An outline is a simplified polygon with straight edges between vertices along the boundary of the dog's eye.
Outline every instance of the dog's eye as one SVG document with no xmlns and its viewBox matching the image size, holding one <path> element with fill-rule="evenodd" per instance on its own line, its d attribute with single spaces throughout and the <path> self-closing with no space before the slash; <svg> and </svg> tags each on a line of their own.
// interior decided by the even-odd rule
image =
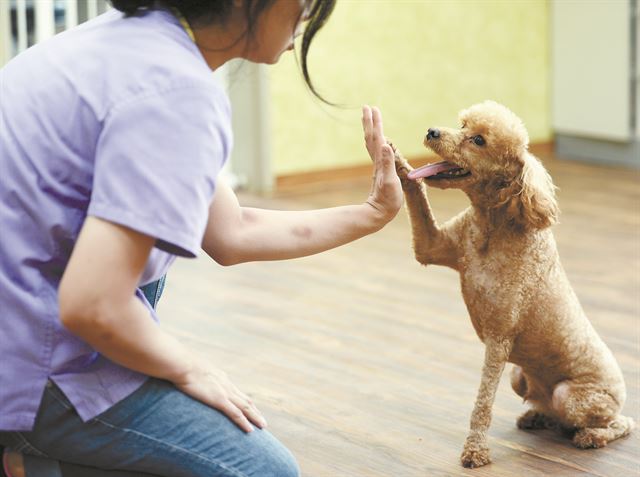
<svg viewBox="0 0 640 477">
<path fill-rule="evenodd" d="M 479 146 L 481 146 L 485 145 L 485 141 L 483 137 L 479 135 L 477 135 L 472 138 L 472 139 L 475 144 Z"/>
</svg>

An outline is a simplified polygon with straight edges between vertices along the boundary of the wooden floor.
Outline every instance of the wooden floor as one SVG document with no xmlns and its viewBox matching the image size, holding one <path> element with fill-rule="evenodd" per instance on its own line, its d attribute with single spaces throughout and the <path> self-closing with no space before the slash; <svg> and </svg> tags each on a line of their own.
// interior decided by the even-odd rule
<svg viewBox="0 0 640 477">
<path fill-rule="evenodd" d="M 494 408 L 493 422 L 489 435 L 493 464 L 473 471 L 459 467 L 459 458 L 480 377 L 483 347 L 473 331 L 462 300 L 456 272 L 440 267 L 423 268 L 413 259 L 407 218 L 403 210 L 395 220 L 379 233 L 323 255 L 285 262 L 256 263 L 224 268 L 204 257 L 197 260 L 179 260 L 170 273 L 167 292 L 160 304 L 161 319 L 172 332 L 228 373 L 238 386 L 253 397 L 270 422 L 270 430 L 290 448 L 298 459 L 305 477 L 564 476 L 599 476 L 622 477 L 640 475 L 640 431 L 601 450 L 576 450 L 569 441 L 549 431 L 524 432 L 515 427 L 516 417 L 526 409 L 519 398 L 511 391 L 507 375 L 503 377 Z M 633 170 L 606 168 L 550 159 L 545 162 L 560 189 L 561 223 L 554 228 L 563 264 L 588 316 L 618 359 L 627 382 L 628 398 L 624 413 L 640 422 L 640 174 Z M 270 208 L 302 209 L 361 202 L 369 190 L 368 182 L 354 182 L 325 190 L 317 187 L 273 199 L 241 196 L 242 203 Z M 469 203 L 459 191 L 432 191 L 430 199 L 441 222 L 464 208 Z"/>
</svg>

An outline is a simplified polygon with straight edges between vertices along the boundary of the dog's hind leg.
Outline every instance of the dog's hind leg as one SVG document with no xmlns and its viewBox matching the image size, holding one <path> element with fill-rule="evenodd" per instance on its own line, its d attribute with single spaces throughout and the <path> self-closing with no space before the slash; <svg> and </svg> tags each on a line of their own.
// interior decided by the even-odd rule
<svg viewBox="0 0 640 477">
<path fill-rule="evenodd" d="M 514 365 L 511 371 L 510 378 L 511 385 L 513 390 L 520 396 L 526 399 L 528 388 L 529 388 L 527 380 L 521 367 L 517 365 Z"/>
<path fill-rule="evenodd" d="M 516 424 L 519 429 L 533 430 L 546 429 L 558 429 L 558 422 L 552 418 L 534 408 L 528 410 L 517 419 Z"/>
<path fill-rule="evenodd" d="M 611 393 L 604 389 L 586 385 L 573 385 L 567 381 L 557 384 L 553 392 L 552 405 L 564 422 L 576 428 L 576 432 L 573 438 L 574 446 L 581 448 L 597 448 L 606 446 L 608 442 L 628 435 L 635 426 L 633 419 L 618 414 L 622 405 Z"/>
<path fill-rule="evenodd" d="M 605 428 L 585 428 L 577 431 L 573 438 L 573 442 L 576 447 L 583 448 L 598 448 L 606 446 L 608 442 L 612 441 L 621 437 L 628 435 L 635 426 L 633 419 L 618 414 Z"/>
<path fill-rule="evenodd" d="M 532 408 L 528 410 L 518 418 L 516 423 L 518 428 L 531 430 L 538 429 L 556 429 L 558 425 L 557 421 L 550 417 L 542 411 L 537 401 L 539 397 L 535 395 L 535 391 L 526 376 L 524 372 L 520 366 L 515 365 L 512 369 L 510 377 L 513 391 L 531 404 Z"/>
</svg>

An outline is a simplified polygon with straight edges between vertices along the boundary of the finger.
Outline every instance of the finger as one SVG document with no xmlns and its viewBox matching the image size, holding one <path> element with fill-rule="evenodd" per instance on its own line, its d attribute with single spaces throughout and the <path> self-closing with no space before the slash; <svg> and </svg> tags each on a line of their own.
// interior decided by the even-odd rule
<svg viewBox="0 0 640 477">
<path fill-rule="evenodd" d="M 371 130 L 373 122 L 372 121 L 372 113 L 371 109 L 368 105 L 364 105 L 362 108 L 362 122 L 364 131 L 366 132 Z"/>
<path fill-rule="evenodd" d="M 247 395 L 238 389 L 237 387 L 233 386 L 233 390 L 230 399 L 234 404 L 243 410 L 248 407 L 253 409 L 261 418 L 262 422 L 266 425 L 266 419 L 262 415 L 251 398 Z"/>
<path fill-rule="evenodd" d="M 237 395 L 235 396 L 231 396 L 230 399 L 235 406 L 238 407 L 248 420 L 261 429 L 267 427 L 267 422 L 262 414 L 248 397 L 244 396 Z"/>
<path fill-rule="evenodd" d="M 365 141 L 368 147 L 373 129 L 372 112 L 370 107 L 368 105 L 364 105 L 362 109 L 362 125 L 365 138 Z"/>
<path fill-rule="evenodd" d="M 224 414 L 242 430 L 247 433 L 252 432 L 254 429 L 250 422 L 240 408 L 233 403 L 229 399 L 222 402 L 219 408 Z"/>
<path fill-rule="evenodd" d="M 362 121 L 363 125 L 368 124 L 366 123 L 371 123 L 372 114 L 371 109 L 368 105 L 363 105 L 362 110 Z"/>
<path fill-rule="evenodd" d="M 373 132 L 380 141 L 384 141 L 383 124 L 382 119 L 382 115 L 378 107 L 373 107 L 372 110 Z"/>
</svg>

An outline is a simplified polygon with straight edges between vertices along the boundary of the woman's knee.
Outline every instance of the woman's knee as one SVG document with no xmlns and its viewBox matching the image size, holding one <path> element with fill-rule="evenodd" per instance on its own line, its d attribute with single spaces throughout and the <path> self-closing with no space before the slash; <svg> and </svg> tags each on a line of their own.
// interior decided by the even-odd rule
<svg viewBox="0 0 640 477">
<path fill-rule="evenodd" d="M 256 450 L 255 462 L 257 465 L 255 470 L 247 475 L 258 477 L 300 477 L 300 471 L 298 463 L 290 450 L 269 433 L 265 431 L 253 431 L 261 434 L 261 444 Z"/>
<path fill-rule="evenodd" d="M 274 473 L 274 477 L 276 476 L 281 477 L 300 477 L 300 470 L 299 465 L 297 461 L 291 452 L 287 448 L 287 454 L 282 463 L 278 472 Z"/>
</svg>

